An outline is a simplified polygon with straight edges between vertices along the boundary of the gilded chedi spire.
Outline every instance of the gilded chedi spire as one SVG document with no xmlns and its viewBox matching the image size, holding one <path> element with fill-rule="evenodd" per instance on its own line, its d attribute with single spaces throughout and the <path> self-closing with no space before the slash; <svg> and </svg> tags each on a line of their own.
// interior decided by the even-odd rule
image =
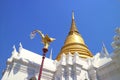
<svg viewBox="0 0 120 80">
<path fill-rule="evenodd" d="M 61 57 L 62 54 L 68 54 L 70 51 L 73 55 L 75 52 L 78 52 L 80 57 L 83 58 L 93 57 L 92 56 L 92 55 L 87 46 L 86 46 L 82 37 L 79 33 L 75 23 L 74 17 L 74 13 L 72 11 L 72 22 L 70 30 L 68 35 L 64 43 L 64 45 L 61 49 L 61 50 L 56 59 L 57 60 L 59 61 Z"/>
</svg>

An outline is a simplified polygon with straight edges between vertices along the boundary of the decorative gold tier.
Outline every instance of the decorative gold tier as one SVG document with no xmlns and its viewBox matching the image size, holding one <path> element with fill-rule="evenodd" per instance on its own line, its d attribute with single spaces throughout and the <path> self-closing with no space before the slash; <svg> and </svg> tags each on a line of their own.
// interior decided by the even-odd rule
<svg viewBox="0 0 120 80">
<path fill-rule="evenodd" d="M 85 58 L 92 57 L 92 54 L 91 53 L 85 44 L 83 39 L 79 33 L 74 20 L 74 13 L 72 13 L 72 22 L 70 31 L 64 43 L 64 45 L 61 49 L 61 50 L 56 59 L 57 60 L 59 61 L 61 57 L 62 54 L 65 53 L 63 54 L 68 54 L 70 52 L 72 54 L 76 53 L 74 52 L 78 52 L 78 53 L 81 58 Z"/>
</svg>

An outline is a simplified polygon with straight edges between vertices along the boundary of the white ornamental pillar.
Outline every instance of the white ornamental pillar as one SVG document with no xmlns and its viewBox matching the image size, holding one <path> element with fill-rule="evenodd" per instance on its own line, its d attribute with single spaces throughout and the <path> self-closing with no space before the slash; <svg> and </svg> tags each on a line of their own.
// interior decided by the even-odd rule
<svg viewBox="0 0 120 80">
<path fill-rule="evenodd" d="M 62 67 L 61 68 L 60 80 L 65 80 L 65 69 L 66 68 Z"/>
<path fill-rule="evenodd" d="M 58 69 L 56 73 L 55 74 L 54 80 L 67 80 L 64 78 L 66 78 L 65 74 L 66 76 L 65 66 L 61 65 L 57 67 L 59 68 Z"/>
<path fill-rule="evenodd" d="M 73 77 L 74 74 L 73 73 L 73 56 L 72 58 L 73 55 L 69 52 L 67 56 L 66 67 L 67 79 L 68 80 L 73 80 L 74 75 Z"/>
<path fill-rule="evenodd" d="M 55 80 L 65 80 L 65 74 L 66 70 L 65 72 L 66 60 L 66 56 L 67 55 L 63 54 L 61 56 L 60 62 L 59 60 L 57 67 L 57 70 L 55 74 Z"/>
<path fill-rule="evenodd" d="M 67 75 L 66 79 L 69 80 L 73 80 L 74 76 L 72 66 L 71 65 L 67 65 L 67 71 L 66 69 L 67 73 L 66 71 Z"/>
<path fill-rule="evenodd" d="M 75 63 L 73 66 L 74 79 L 75 80 L 79 80 L 80 79 L 81 67 L 76 65 Z"/>
<path fill-rule="evenodd" d="M 89 70 L 89 72 L 90 80 L 98 80 L 97 77 L 96 70 L 93 68 Z"/>
<path fill-rule="evenodd" d="M 74 54 L 73 61 L 73 70 L 74 76 L 74 80 L 80 80 L 81 67 L 83 67 L 77 63 L 79 63 L 79 56 L 77 52 Z"/>
</svg>

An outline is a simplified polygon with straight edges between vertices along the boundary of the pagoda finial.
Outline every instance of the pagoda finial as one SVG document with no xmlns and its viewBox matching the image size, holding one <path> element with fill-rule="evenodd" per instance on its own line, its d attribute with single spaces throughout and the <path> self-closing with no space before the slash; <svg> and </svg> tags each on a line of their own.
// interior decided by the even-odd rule
<svg viewBox="0 0 120 80">
<path fill-rule="evenodd" d="M 105 45 L 103 41 L 102 43 L 103 47 L 102 45 L 102 51 L 101 52 L 104 56 L 108 56 L 109 54 Z"/>
<path fill-rule="evenodd" d="M 19 51 L 20 53 L 23 48 L 21 41 L 19 44 Z"/>
<path fill-rule="evenodd" d="M 72 11 L 72 19 L 74 19 L 74 11 Z"/>
<path fill-rule="evenodd" d="M 72 21 L 71 25 L 70 32 L 74 32 L 77 33 L 75 32 L 79 33 L 77 28 L 76 25 L 74 17 L 74 11 L 72 11 Z"/>
<path fill-rule="evenodd" d="M 15 51 L 16 53 L 16 48 L 14 44 L 13 46 L 13 51 Z"/>
<path fill-rule="evenodd" d="M 21 41 L 19 44 L 20 48 L 23 48 Z"/>
</svg>

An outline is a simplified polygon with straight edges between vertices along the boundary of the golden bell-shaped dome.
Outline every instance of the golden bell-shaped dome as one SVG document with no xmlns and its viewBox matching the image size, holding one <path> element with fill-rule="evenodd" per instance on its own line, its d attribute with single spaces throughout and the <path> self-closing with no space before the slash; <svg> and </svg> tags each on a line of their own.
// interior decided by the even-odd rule
<svg viewBox="0 0 120 80">
<path fill-rule="evenodd" d="M 91 53 L 85 44 L 83 39 L 81 35 L 79 33 L 74 20 L 74 13 L 72 13 L 72 22 L 70 31 L 64 43 L 64 45 L 61 49 L 61 50 L 56 59 L 57 60 L 59 61 L 61 57 L 62 54 L 65 53 L 63 54 L 68 54 L 69 52 L 73 54 L 76 52 L 78 52 L 78 53 L 81 58 L 85 58 L 92 57 L 92 54 Z"/>
</svg>

